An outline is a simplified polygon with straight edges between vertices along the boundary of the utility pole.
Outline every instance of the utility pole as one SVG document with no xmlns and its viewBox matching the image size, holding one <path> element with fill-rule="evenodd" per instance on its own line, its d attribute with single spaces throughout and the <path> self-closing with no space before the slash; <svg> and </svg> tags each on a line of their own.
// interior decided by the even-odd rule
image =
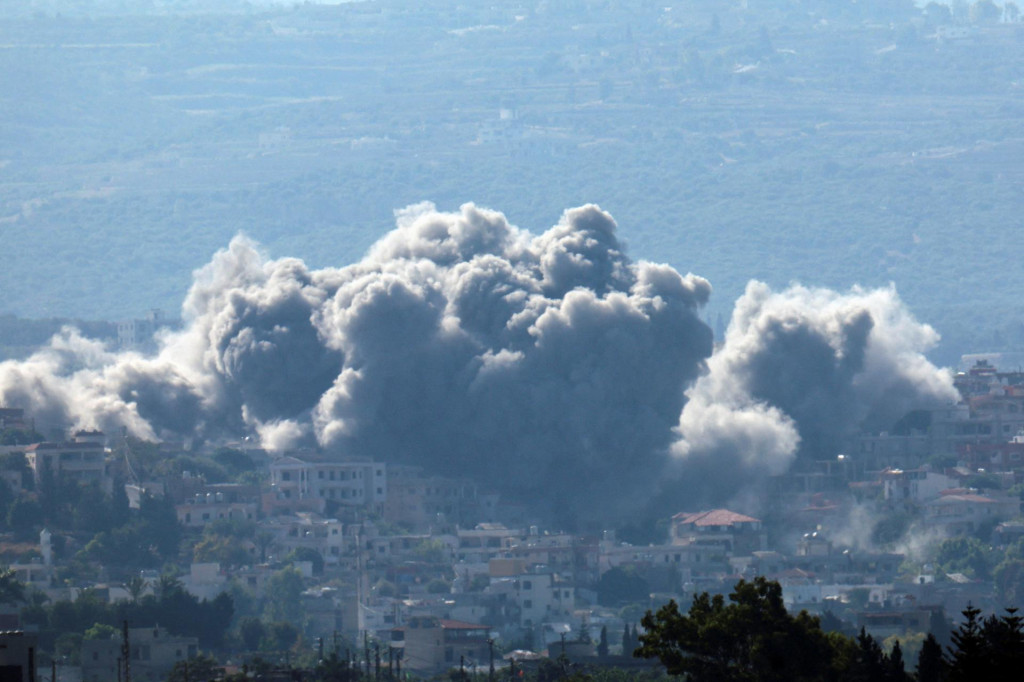
<svg viewBox="0 0 1024 682">
<path fill-rule="evenodd" d="M 52 658 L 51 663 L 51 682 L 57 682 L 56 664 L 56 660 Z"/>
<path fill-rule="evenodd" d="M 318 661 L 323 661 L 324 657 L 324 644 L 323 637 L 318 637 Z"/>
<path fill-rule="evenodd" d="M 368 677 L 370 674 L 370 659 L 368 637 L 368 632 L 364 630 L 364 658 L 365 662 L 366 674 Z"/>
<path fill-rule="evenodd" d="M 130 645 L 128 625 L 128 621 L 124 619 L 123 624 L 122 656 L 124 663 L 124 682 L 131 682 L 130 659 Z"/>
<path fill-rule="evenodd" d="M 488 638 L 487 642 L 489 649 L 489 676 L 488 678 L 489 682 L 494 682 L 495 671 L 494 658 L 494 638 Z"/>
<path fill-rule="evenodd" d="M 374 646 L 374 661 L 375 679 L 379 682 L 380 678 L 381 666 L 381 660 L 379 643 L 375 641 Z"/>
</svg>

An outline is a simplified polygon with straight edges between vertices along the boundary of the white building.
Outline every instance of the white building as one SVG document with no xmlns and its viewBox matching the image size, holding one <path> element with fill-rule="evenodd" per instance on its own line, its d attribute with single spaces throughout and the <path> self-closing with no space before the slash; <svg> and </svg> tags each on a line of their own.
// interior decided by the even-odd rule
<svg viewBox="0 0 1024 682">
<path fill-rule="evenodd" d="M 365 461 L 307 462 L 293 457 L 281 457 L 270 464 L 271 488 L 276 498 L 286 501 L 314 500 L 358 507 L 368 506 L 380 509 L 387 497 L 387 483 L 385 464 Z"/>
</svg>

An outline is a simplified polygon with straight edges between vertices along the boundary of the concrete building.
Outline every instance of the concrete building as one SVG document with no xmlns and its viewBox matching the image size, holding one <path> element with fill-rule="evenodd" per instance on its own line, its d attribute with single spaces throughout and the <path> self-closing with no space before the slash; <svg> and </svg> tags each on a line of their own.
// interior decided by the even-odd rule
<svg viewBox="0 0 1024 682">
<path fill-rule="evenodd" d="M 220 520 L 253 521 L 257 519 L 259 511 L 258 497 L 258 488 L 235 484 L 221 484 L 219 485 L 206 485 L 201 492 L 197 492 L 182 503 L 175 505 L 176 514 L 179 522 L 187 527 L 200 528 L 213 521 Z"/>
<path fill-rule="evenodd" d="M 162 682 L 176 663 L 196 656 L 198 649 L 198 640 L 194 637 L 183 637 L 172 635 L 163 627 L 147 628 L 129 628 L 130 655 L 129 660 L 132 680 L 140 682 Z M 105 682 L 118 679 L 119 663 L 122 652 L 122 637 L 120 633 L 109 639 L 83 641 L 81 652 L 82 678 L 84 682 Z"/>
<path fill-rule="evenodd" d="M 2 631 L 0 635 L 0 679 L 4 682 L 35 682 L 38 678 L 36 674 L 36 664 L 37 642 L 35 635 L 27 634 L 21 631 Z"/>
<path fill-rule="evenodd" d="M 37 486 L 42 484 L 48 475 L 85 484 L 96 484 L 109 494 L 112 490 L 112 480 L 104 446 L 95 432 L 79 432 L 71 441 L 59 442 L 44 442 L 26 446 L 25 451 L 26 460 Z"/>
<path fill-rule="evenodd" d="M 415 531 L 448 531 L 456 525 L 469 526 L 493 520 L 498 500 L 498 495 L 480 492 L 476 484 L 467 479 L 455 479 L 426 474 L 421 467 L 391 465 L 387 470 L 387 497 L 384 504 L 384 517 L 388 522 L 407 525 Z"/>
<path fill-rule="evenodd" d="M 322 556 L 325 564 L 337 564 L 341 556 L 352 541 L 351 536 L 346 537 L 343 532 L 343 524 L 336 519 L 326 519 L 310 512 L 302 512 L 294 515 L 285 515 L 268 518 L 259 523 L 259 529 L 268 533 L 273 537 L 272 545 L 281 556 L 300 548 L 312 549 Z"/>
<path fill-rule="evenodd" d="M 489 664 L 489 626 L 468 623 L 429 616 L 410 617 L 404 627 L 395 629 L 393 633 L 403 645 L 403 669 L 421 675 L 433 675 L 458 666 L 463 663 L 468 667 L 486 669 Z"/>
<path fill-rule="evenodd" d="M 672 517 L 671 542 L 675 545 L 704 544 L 702 545 L 717 544 L 729 555 L 740 555 L 767 549 L 767 537 L 760 520 L 755 518 L 724 509 L 716 509 L 694 513 L 679 513 Z"/>
<path fill-rule="evenodd" d="M 386 466 L 382 463 L 362 461 L 309 462 L 291 456 L 279 458 L 270 464 L 270 484 L 274 499 L 284 502 L 311 500 L 317 501 L 321 509 L 327 504 L 357 507 L 368 507 L 380 513 L 387 496 L 387 485 Z"/>
</svg>

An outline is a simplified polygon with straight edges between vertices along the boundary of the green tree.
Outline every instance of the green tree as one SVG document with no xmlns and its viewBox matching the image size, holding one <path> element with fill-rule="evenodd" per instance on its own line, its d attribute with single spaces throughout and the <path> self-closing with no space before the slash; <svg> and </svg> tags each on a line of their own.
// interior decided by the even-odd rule
<svg viewBox="0 0 1024 682">
<path fill-rule="evenodd" d="M 216 659 L 211 656 L 200 654 L 187 660 L 176 662 L 169 673 L 166 682 L 192 682 L 216 679 L 220 677 L 218 670 L 220 666 Z"/>
<path fill-rule="evenodd" d="M 237 537 L 217 535 L 205 535 L 193 548 L 193 562 L 216 562 L 226 566 L 243 566 L 251 564 L 251 557 L 242 542 Z"/>
<path fill-rule="evenodd" d="M 970 577 L 985 579 L 989 578 L 992 551 L 977 538 L 961 537 L 944 540 L 939 547 L 936 562 L 945 573 L 954 573 L 961 572 Z"/>
<path fill-rule="evenodd" d="M 631 602 L 645 602 L 649 599 L 650 591 L 649 583 L 642 577 L 638 575 L 633 567 L 624 568 L 616 567 L 605 572 L 598 581 L 597 590 L 598 603 L 603 606 L 619 606 Z"/>
<path fill-rule="evenodd" d="M 963 612 L 965 619 L 951 634 L 953 645 L 950 649 L 950 662 L 948 679 L 953 682 L 994 679 L 990 676 L 991 670 L 985 635 L 982 630 L 983 622 L 980 618 L 980 610 L 970 605 Z"/>
<path fill-rule="evenodd" d="M 293 566 L 289 566 L 272 574 L 268 580 L 266 592 L 267 598 L 264 611 L 268 620 L 289 622 L 297 626 L 301 625 L 303 614 L 301 595 L 305 588 L 301 573 Z"/>
<path fill-rule="evenodd" d="M 265 635 L 265 629 L 261 620 L 254 617 L 247 617 L 240 620 L 238 628 L 239 630 L 239 635 L 244 646 L 247 651 L 256 651 L 259 647 Z"/>
<path fill-rule="evenodd" d="M 696 680 L 762 680 L 779 681 L 833 679 L 848 667 L 854 644 L 840 634 L 822 632 L 818 619 L 803 612 L 793 617 L 783 606 L 781 585 L 760 577 L 751 582 L 741 580 L 730 595 L 728 604 L 722 595 L 709 596 L 707 592 L 696 596 L 687 614 L 682 614 L 673 600 L 654 613 L 648 612 L 642 621 L 645 631 L 639 638 L 641 645 L 636 655 L 646 658 L 658 658 L 672 675 L 686 675 Z"/>
<path fill-rule="evenodd" d="M 603 657 L 608 656 L 609 652 L 609 648 L 607 626 L 603 624 L 600 634 L 599 642 L 596 651 L 597 655 Z"/>
<path fill-rule="evenodd" d="M 105 640 L 110 639 L 118 635 L 118 629 L 110 625 L 99 623 L 94 623 L 94 625 L 84 631 L 83 640 Z"/>
<path fill-rule="evenodd" d="M 13 605 L 25 602 L 25 587 L 23 583 L 17 579 L 16 572 L 9 567 L 0 569 L 0 605 Z"/>
<path fill-rule="evenodd" d="M 926 638 L 919 654 L 916 669 L 918 682 L 940 682 L 945 679 L 946 671 L 946 662 L 940 645 L 933 634 L 929 633 Z"/>
<path fill-rule="evenodd" d="M 323 574 L 324 566 L 325 562 L 323 556 L 315 550 L 309 547 L 300 547 L 291 551 L 284 558 L 285 562 L 307 561 L 311 562 L 313 575 L 318 576 Z"/>
</svg>

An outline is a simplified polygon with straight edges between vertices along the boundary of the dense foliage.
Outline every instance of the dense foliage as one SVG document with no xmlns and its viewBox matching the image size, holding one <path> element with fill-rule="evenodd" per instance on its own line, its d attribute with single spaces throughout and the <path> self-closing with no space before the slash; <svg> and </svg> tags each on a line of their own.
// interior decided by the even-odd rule
<svg viewBox="0 0 1024 682">
<path fill-rule="evenodd" d="M 792 681 L 899 681 L 910 680 L 898 641 L 888 653 L 863 629 L 855 638 L 822 629 L 820 619 L 803 612 L 792 616 L 783 606 L 781 585 L 760 577 L 750 582 L 741 580 L 729 596 L 698 594 L 687 614 L 683 614 L 674 600 L 645 616 L 636 656 L 660 659 L 670 674 L 684 676 L 695 681 L 777 682 Z M 931 634 L 921 646 L 916 668 L 918 680 L 1012 680 L 1024 661 L 1024 627 L 1014 608 L 1001 617 L 993 615 L 982 619 L 978 609 L 971 607 L 964 611 L 964 622 L 952 633 L 952 644 L 945 653 Z"/>
</svg>

